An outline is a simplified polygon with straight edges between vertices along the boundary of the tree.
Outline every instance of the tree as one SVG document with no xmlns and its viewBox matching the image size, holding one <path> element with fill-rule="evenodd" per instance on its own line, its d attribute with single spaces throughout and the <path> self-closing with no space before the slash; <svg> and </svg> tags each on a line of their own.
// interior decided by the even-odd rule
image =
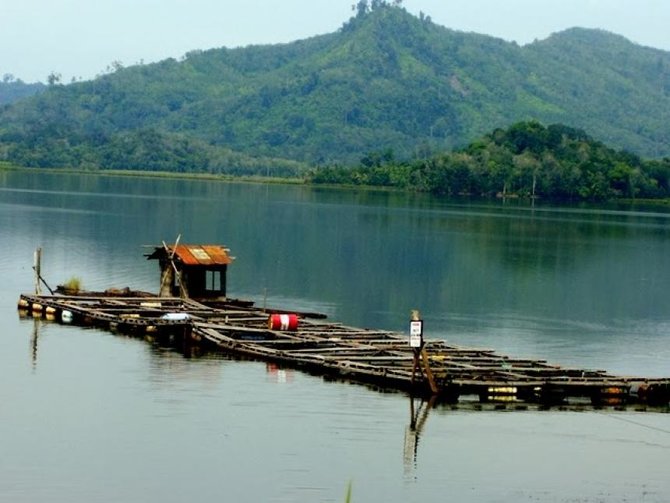
<svg viewBox="0 0 670 503">
<path fill-rule="evenodd" d="M 355 6 L 355 8 L 357 12 L 357 17 L 363 17 L 368 11 L 368 1 L 366 0 L 360 0 Z"/>
<path fill-rule="evenodd" d="M 117 72 L 123 69 L 124 67 L 123 63 L 122 62 L 118 60 L 114 60 L 110 65 L 108 68 L 110 68 L 110 72 Z"/>
<path fill-rule="evenodd" d="M 47 81 L 50 86 L 53 86 L 60 83 L 62 78 L 62 76 L 60 73 L 52 71 L 47 77 Z"/>
</svg>

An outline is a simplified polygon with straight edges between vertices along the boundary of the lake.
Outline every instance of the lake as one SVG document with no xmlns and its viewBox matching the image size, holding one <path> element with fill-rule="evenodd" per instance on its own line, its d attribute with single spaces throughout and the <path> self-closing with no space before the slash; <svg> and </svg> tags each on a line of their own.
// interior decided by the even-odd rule
<svg viewBox="0 0 670 503">
<path fill-rule="evenodd" d="M 312 187 L 0 171 L 0 439 L 0 502 L 181 502 L 186 501 L 343 502 L 350 482 L 353 502 L 463 501 L 474 502 L 666 502 L 670 491 L 670 414 L 614 411 L 475 411 L 413 403 L 424 423 L 418 438 L 410 432 L 410 399 L 401 393 L 380 393 L 368 388 L 215 354 L 192 358 L 139 339 L 19 317 L 16 308 L 19 293 L 33 290 L 33 250 L 43 247 L 42 273 L 52 288 L 76 275 L 87 289 L 124 288 L 158 291 L 158 265 L 142 256 L 162 241 L 225 244 L 236 258 L 228 273 L 230 295 L 272 305 L 325 313 L 333 320 L 357 326 L 406 331 L 411 309 L 421 309 L 427 335 L 463 345 L 490 348 L 519 357 L 538 357 L 569 366 L 651 377 L 670 377 L 670 208 L 637 206 L 561 207 L 517 202 L 444 201 L 423 195 L 337 190 Z"/>
</svg>

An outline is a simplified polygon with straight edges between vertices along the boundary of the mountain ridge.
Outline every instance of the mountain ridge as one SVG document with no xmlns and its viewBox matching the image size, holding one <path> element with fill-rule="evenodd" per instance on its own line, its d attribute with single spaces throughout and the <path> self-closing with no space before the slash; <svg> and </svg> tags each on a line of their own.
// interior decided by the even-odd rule
<svg viewBox="0 0 670 503">
<path fill-rule="evenodd" d="M 153 64 L 121 68 L 91 81 L 49 87 L 44 93 L 0 109 L 0 158 L 20 163 L 27 144 L 46 144 L 43 151 L 61 151 L 61 162 L 80 162 L 59 145 L 64 139 L 85 151 L 89 164 L 108 167 L 102 148 L 117 136 L 139 134 L 146 130 L 168 137 L 185 138 L 204 151 L 204 166 L 194 166 L 193 170 L 212 171 L 211 153 L 224 148 L 250 158 L 284 159 L 303 164 L 355 163 L 367 152 L 393 148 L 397 156 L 408 158 L 461 146 L 496 127 L 532 119 L 586 129 L 593 136 L 615 146 L 653 157 L 670 156 L 670 123 L 661 111 L 670 109 L 670 53 L 637 45 L 620 36 L 600 30 L 571 29 L 523 46 L 486 35 L 464 33 L 434 24 L 428 17 L 416 18 L 399 7 L 383 4 L 372 11 L 352 17 L 338 31 L 283 44 L 211 49 L 187 53 L 181 61 L 169 59 Z M 30 163 L 55 164 L 42 156 L 31 156 Z"/>
</svg>

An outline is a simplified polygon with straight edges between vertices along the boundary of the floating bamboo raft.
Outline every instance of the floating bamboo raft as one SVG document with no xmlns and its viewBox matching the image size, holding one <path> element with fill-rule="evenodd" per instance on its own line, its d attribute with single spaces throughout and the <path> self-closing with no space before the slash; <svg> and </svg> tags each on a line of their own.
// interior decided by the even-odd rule
<svg viewBox="0 0 670 503">
<path fill-rule="evenodd" d="M 637 404 L 666 407 L 670 401 L 670 379 L 613 376 L 604 371 L 564 368 L 542 360 L 515 358 L 499 354 L 492 350 L 462 347 L 450 344 L 443 340 L 427 340 L 421 353 L 409 347 L 407 336 L 390 331 L 362 329 L 301 316 L 297 327 L 286 330 L 269 328 L 269 311 L 237 303 L 218 303 L 215 308 L 189 299 L 157 297 L 130 297 L 35 295 L 20 296 L 19 309 L 31 315 L 84 326 L 97 326 L 109 330 L 146 336 L 179 344 L 213 346 L 225 352 L 279 364 L 337 378 L 372 384 L 383 390 L 399 390 L 422 395 L 438 395 L 441 400 L 454 403 L 467 397 L 482 402 L 515 402 L 551 405 L 578 403 L 598 405 L 618 405 Z"/>
</svg>

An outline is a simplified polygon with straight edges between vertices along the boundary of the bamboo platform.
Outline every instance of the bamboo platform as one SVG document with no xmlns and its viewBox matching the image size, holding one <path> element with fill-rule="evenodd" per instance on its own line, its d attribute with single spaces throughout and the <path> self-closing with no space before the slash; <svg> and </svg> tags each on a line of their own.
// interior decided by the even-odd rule
<svg viewBox="0 0 670 503">
<path fill-rule="evenodd" d="M 268 311 L 238 303 L 217 303 L 215 308 L 189 299 L 158 297 L 132 297 L 33 295 L 24 294 L 20 296 L 19 307 L 25 314 L 85 326 L 96 326 L 109 330 L 149 337 L 177 344 L 213 347 L 224 352 L 274 363 L 336 378 L 371 384 L 382 390 L 396 390 L 424 396 L 436 395 L 445 402 L 456 403 L 460 400 L 486 402 L 554 405 L 584 403 L 596 406 L 612 406 L 636 404 L 655 407 L 668 407 L 670 400 L 670 379 L 615 376 L 604 371 L 566 368 L 541 360 L 517 358 L 498 354 L 494 350 L 470 348 L 449 344 L 443 340 L 427 340 L 421 353 L 409 348 L 407 335 L 388 331 L 363 329 L 300 316 L 298 328 L 292 331 L 268 329 Z"/>
</svg>

